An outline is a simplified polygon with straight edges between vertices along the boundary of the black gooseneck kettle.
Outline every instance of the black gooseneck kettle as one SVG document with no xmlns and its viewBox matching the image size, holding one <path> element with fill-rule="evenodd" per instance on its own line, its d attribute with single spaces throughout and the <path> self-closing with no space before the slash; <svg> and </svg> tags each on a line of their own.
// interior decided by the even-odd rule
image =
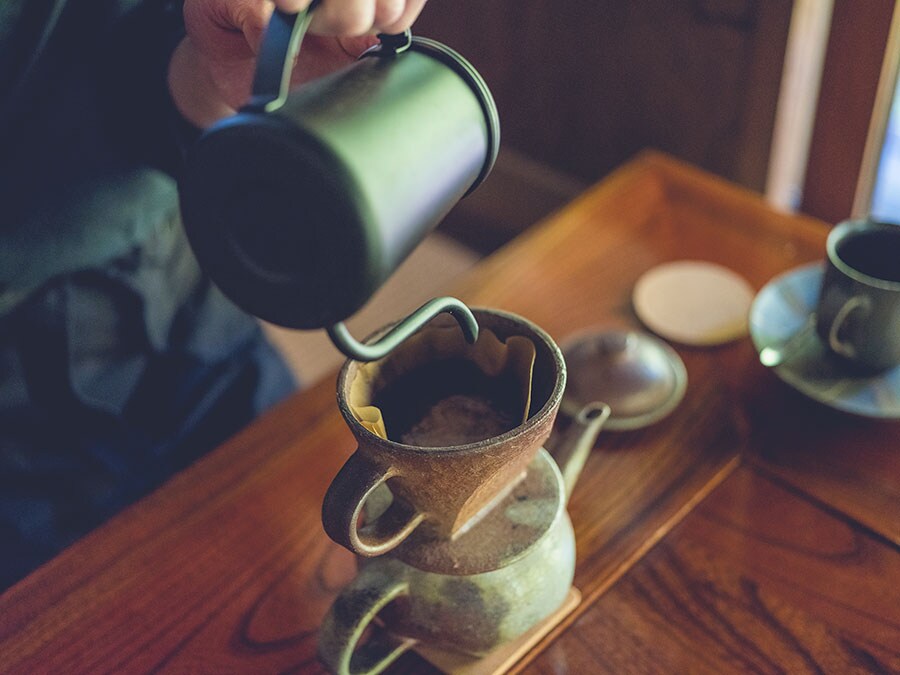
<svg viewBox="0 0 900 675">
<path fill-rule="evenodd" d="M 237 114 L 210 127 L 190 150 L 181 189 L 181 206 L 186 232 L 200 264 L 225 294 L 249 313 L 282 326 L 304 329 L 326 328 L 334 344 L 347 356 L 360 361 L 380 358 L 438 313 L 451 312 L 471 341 L 477 337 L 478 325 L 468 308 L 456 298 L 436 298 L 406 317 L 375 344 L 360 344 L 350 335 L 342 321 L 357 311 L 457 202 L 486 178 L 496 158 L 499 142 L 499 123 L 495 104 L 483 79 L 467 61 L 445 45 L 408 33 L 386 37 L 347 68 L 288 92 L 291 70 L 312 10 L 292 16 L 275 10 L 262 43 L 251 99 Z"/>
</svg>

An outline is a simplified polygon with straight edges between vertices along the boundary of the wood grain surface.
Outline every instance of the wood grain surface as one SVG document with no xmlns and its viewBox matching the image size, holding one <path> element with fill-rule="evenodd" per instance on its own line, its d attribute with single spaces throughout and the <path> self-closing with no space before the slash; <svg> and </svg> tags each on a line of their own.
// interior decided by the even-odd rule
<svg viewBox="0 0 900 675">
<path fill-rule="evenodd" d="M 638 670 L 662 670 L 682 658 L 686 669 L 742 671 L 748 663 L 766 672 L 770 663 L 789 671 L 802 651 L 842 666 L 850 662 L 849 647 L 810 648 L 817 635 L 851 628 L 855 610 L 889 583 L 898 586 L 896 538 L 900 512 L 900 424 L 860 421 L 803 400 L 759 365 L 748 338 L 714 349 L 677 348 L 688 368 L 687 397 L 671 417 L 641 431 L 602 433 L 569 505 L 578 543 L 576 583 L 585 596 L 577 611 L 519 665 L 554 672 L 593 672 L 590 663 L 614 669 L 636 657 Z M 324 491 L 355 444 L 337 412 L 332 381 L 292 397 L 239 435 L 0 596 L 0 671 L 5 673 L 82 672 L 322 672 L 315 656 L 316 628 L 333 598 L 354 573 L 352 556 L 325 538 L 319 516 Z M 457 290 L 462 300 L 522 313 L 564 343 L 572 334 L 597 326 L 639 326 L 630 307 L 630 289 L 641 273 L 662 262 L 686 257 L 720 262 L 742 274 L 758 289 L 777 273 L 822 256 L 826 226 L 817 221 L 772 212 L 757 196 L 660 155 L 646 153 L 480 265 Z M 868 613 L 872 645 L 849 641 L 861 661 L 892 665 L 893 610 L 879 605 Z M 778 639 L 801 632 L 800 647 L 757 654 L 768 620 L 788 626 Z M 721 591 L 731 633 L 701 612 Z M 658 599 L 635 607 L 620 626 L 613 611 L 634 602 L 641 583 Z M 806 543 L 821 538 L 813 555 L 781 545 L 789 530 Z M 655 614 L 665 601 L 679 606 L 664 637 Z M 422 661 L 408 654 L 393 669 L 397 672 L 429 672 Z M 596 651 L 617 629 L 623 632 L 614 658 Z M 766 560 L 784 575 L 777 585 L 762 575 Z M 847 603 L 845 614 L 818 614 L 831 601 Z M 553 660 L 561 654 L 581 667 L 566 671 Z M 780 601 L 794 579 L 810 585 Z M 732 640 L 713 653 L 708 642 L 726 639 Z M 748 644 L 741 642 L 744 631 L 756 632 Z M 765 604 L 757 614 L 741 607 Z M 734 472 L 744 457 L 751 464 Z"/>
<path fill-rule="evenodd" d="M 336 593 L 356 573 L 353 556 L 325 538 L 318 518 L 326 487 L 353 447 L 353 439 L 335 410 L 333 383 L 323 383 L 298 399 L 284 404 L 151 495 L 69 549 L 0 597 L 0 671 L 5 673 L 184 672 L 279 672 L 311 664 L 319 671 L 315 655 L 317 625 Z"/>
<path fill-rule="evenodd" d="M 796 492 L 748 468 L 741 468 L 719 487 L 629 573 L 594 605 L 531 665 L 529 673 L 676 673 L 775 672 L 806 673 L 899 672 L 900 664 L 900 557 L 895 547 L 862 531 L 854 523 L 806 500 Z"/>
</svg>

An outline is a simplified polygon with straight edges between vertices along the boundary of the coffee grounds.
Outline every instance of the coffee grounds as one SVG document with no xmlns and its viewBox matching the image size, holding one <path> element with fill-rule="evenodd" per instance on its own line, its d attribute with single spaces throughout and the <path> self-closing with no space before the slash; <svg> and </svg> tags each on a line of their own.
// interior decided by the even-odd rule
<svg viewBox="0 0 900 675">
<path fill-rule="evenodd" d="M 461 359 L 449 359 L 435 362 L 404 375 L 376 395 L 373 404 L 381 410 L 389 439 L 420 447 L 445 447 L 476 442 L 500 435 L 516 427 L 521 421 L 525 403 L 522 397 L 521 385 L 511 371 L 496 377 L 487 376 L 471 362 Z"/>
<path fill-rule="evenodd" d="M 421 420 L 400 436 L 400 443 L 421 447 L 444 447 L 472 443 L 503 434 L 516 426 L 516 420 L 511 414 L 497 409 L 494 403 L 485 396 L 456 394 L 438 402 L 429 409 Z"/>
</svg>

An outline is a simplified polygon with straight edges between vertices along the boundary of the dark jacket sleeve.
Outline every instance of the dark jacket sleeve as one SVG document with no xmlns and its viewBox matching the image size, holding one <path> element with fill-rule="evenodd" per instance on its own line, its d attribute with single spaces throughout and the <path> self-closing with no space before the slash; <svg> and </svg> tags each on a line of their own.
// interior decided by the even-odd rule
<svg viewBox="0 0 900 675">
<path fill-rule="evenodd" d="M 111 128 L 117 136 L 122 148 L 133 154 L 133 159 L 150 165 L 178 178 L 186 146 L 199 135 L 199 131 L 182 118 L 175 107 L 167 85 L 167 72 L 172 53 L 184 35 L 183 0 L 146 0 L 115 19 L 109 29 L 109 45 L 103 56 L 109 84 L 106 90 L 110 96 L 109 106 Z"/>
<path fill-rule="evenodd" d="M 166 79 L 171 54 L 183 35 L 182 2 L 170 0 L 109 0 L 86 2 L 66 2 L 50 39 L 41 52 L 41 59 L 9 110 L 0 145 L 0 258 L 0 316 L 52 276 L 104 265 L 145 242 L 177 208 L 176 182 L 183 159 L 178 137 L 186 127 L 176 111 L 168 91 Z"/>
</svg>

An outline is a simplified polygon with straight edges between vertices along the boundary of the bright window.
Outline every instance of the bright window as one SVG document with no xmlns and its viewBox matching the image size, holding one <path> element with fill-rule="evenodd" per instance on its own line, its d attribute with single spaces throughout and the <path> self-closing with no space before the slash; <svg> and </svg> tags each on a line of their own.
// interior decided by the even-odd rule
<svg viewBox="0 0 900 675">
<path fill-rule="evenodd" d="M 879 220 L 900 223 L 900 87 L 895 87 L 892 104 L 878 165 L 871 207 L 872 216 Z"/>
</svg>

